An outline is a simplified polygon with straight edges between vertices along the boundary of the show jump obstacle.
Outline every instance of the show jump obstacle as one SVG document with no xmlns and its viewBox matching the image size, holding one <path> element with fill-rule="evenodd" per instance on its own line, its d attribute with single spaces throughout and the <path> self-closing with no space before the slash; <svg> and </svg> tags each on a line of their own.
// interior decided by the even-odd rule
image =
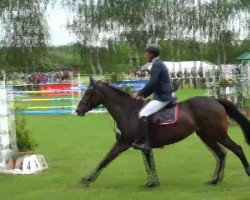
<svg viewBox="0 0 250 200">
<path fill-rule="evenodd" d="M 28 86 L 31 88 L 38 88 L 38 90 L 31 91 L 25 90 L 22 91 L 18 90 L 7 91 L 9 93 L 14 95 L 14 101 L 21 105 L 23 110 L 19 110 L 16 114 L 32 115 L 72 115 L 76 114 L 75 111 L 78 104 L 82 96 L 85 92 L 87 88 L 87 83 L 80 83 L 80 78 L 78 75 L 78 80 L 75 80 L 70 83 L 66 83 L 62 84 L 58 83 L 54 84 L 49 84 L 51 83 L 45 84 L 35 85 L 29 84 Z M 147 82 L 146 80 L 141 80 L 139 81 L 120 81 L 113 83 L 113 86 L 120 88 L 124 90 L 128 87 L 134 89 L 132 90 L 137 91 L 144 87 Z M 90 111 L 90 113 L 107 113 L 106 109 L 102 107 Z M 55 104 L 52 106 L 46 106 L 45 102 Z M 22 88 L 27 88 L 26 85 L 21 85 Z M 34 104 L 36 101 L 37 105 L 35 107 Z M 19 88 L 20 86 L 14 86 Z M 22 106 L 24 104 L 26 107 Z"/>
<path fill-rule="evenodd" d="M 18 156 L 18 151 L 16 137 L 16 127 L 14 101 L 14 94 L 9 93 L 6 91 L 12 90 L 11 82 L 6 84 L 4 71 L 0 71 L 4 78 L 0 83 L 0 173 L 17 174 L 33 174 L 41 171 L 44 169 L 48 168 L 47 164 L 44 158 L 45 157 L 41 155 L 37 155 L 31 154 L 33 155 Z M 14 161 L 14 157 L 18 157 L 15 159 Z"/>
<path fill-rule="evenodd" d="M 47 83 L 49 84 L 44 84 L 36 85 L 36 87 L 39 90 L 29 91 L 21 91 L 13 90 L 12 92 L 15 96 L 15 101 L 19 103 L 26 102 L 26 106 L 31 102 L 37 102 L 37 106 L 29 106 L 22 109 L 22 111 L 19 111 L 15 114 L 36 115 L 68 115 L 75 114 L 76 105 L 78 103 L 82 93 L 79 81 L 77 83 L 72 81 L 72 83 L 66 83 L 58 84 L 60 83 L 53 84 Z M 68 105 L 64 105 L 46 106 L 44 105 L 45 102 L 64 102 Z M 35 86 L 35 85 L 28 85 L 31 86 Z"/>
<path fill-rule="evenodd" d="M 51 84 L 44 84 L 38 85 L 41 90 L 31 91 L 17 91 L 13 90 L 9 92 L 15 95 L 14 101 L 19 103 L 26 102 L 26 106 L 30 102 L 36 102 L 39 104 L 36 106 L 30 106 L 26 107 L 21 111 L 19 111 L 15 114 L 34 115 L 74 115 L 77 106 L 82 96 L 86 90 L 86 83 L 80 83 L 80 79 L 79 78 L 77 82 L 67 83 L 67 89 L 53 89 Z M 68 104 L 66 105 L 62 105 L 46 106 L 42 103 L 47 102 L 63 102 Z M 98 108 L 90 112 L 93 113 L 103 113 L 107 111 L 103 108 Z M 60 86 L 60 84 L 56 84 L 56 88 Z M 37 94 L 39 96 L 37 99 Z M 36 98 L 33 96 L 36 95 Z M 55 97 L 58 95 L 59 97 Z"/>
</svg>

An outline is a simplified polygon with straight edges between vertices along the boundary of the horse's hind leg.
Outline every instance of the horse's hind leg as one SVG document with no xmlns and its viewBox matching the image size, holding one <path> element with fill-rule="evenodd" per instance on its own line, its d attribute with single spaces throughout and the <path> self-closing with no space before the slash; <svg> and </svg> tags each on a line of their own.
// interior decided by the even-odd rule
<svg viewBox="0 0 250 200">
<path fill-rule="evenodd" d="M 228 136 L 223 140 L 219 142 L 228 149 L 232 151 L 241 161 L 245 169 L 248 176 L 250 176 L 250 167 L 245 155 L 241 146 L 237 144 Z"/>
<path fill-rule="evenodd" d="M 197 134 L 201 139 L 207 146 L 208 148 L 213 154 L 216 160 L 216 167 L 212 180 L 207 183 L 212 184 L 216 184 L 223 181 L 224 176 L 224 172 L 226 159 L 226 150 L 215 141 L 211 140 L 211 139 L 209 140 L 203 136 L 202 132 L 197 132 Z"/>
</svg>

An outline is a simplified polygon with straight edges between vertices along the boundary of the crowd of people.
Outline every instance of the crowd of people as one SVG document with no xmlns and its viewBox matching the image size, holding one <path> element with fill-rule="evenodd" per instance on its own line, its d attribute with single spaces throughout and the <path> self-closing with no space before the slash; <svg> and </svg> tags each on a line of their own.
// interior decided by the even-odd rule
<svg viewBox="0 0 250 200">
<path fill-rule="evenodd" d="M 73 72 L 72 72 L 68 70 L 64 70 L 66 71 L 61 71 L 43 72 L 35 72 L 27 74 L 25 73 L 14 73 L 12 79 L 13 80 L 22 80 L 28 84 L 37 84 L 56 83 L 70 83 L 73 79 Z"/>
<path fill-rule="evenodd" d="M 4 72 L 0 70 L 0 81 L 3 81 L 4 79 Z"/>
</svg>

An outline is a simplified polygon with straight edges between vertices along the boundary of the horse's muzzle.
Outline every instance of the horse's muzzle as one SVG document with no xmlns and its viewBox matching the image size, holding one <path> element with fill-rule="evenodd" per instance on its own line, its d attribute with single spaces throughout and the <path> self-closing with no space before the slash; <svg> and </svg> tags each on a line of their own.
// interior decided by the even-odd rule
<svg viewBox="0 0 250 200">
<path fill-rule="evenodd" d="M 81 112 L 81 111 L 77 109 L 76 112 L 78 116 L 80 116 L 84 117 L 86 113 L 87 112 Z"/>
</svg>

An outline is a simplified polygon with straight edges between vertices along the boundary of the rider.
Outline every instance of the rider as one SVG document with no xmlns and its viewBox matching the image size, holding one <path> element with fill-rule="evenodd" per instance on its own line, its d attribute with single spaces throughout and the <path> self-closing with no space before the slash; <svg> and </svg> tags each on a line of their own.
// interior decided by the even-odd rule
<svg viewBox="0 0 250 200">
<path fill-rule="evenodd" d="M 145 56 L 148 61 L 152 63 L 150 71 L 150 79 L 146 86 L 141 90 L 137 93 L 132 96 L 137 99 L 143 97 L 145 98 L 149 96 L 153 93 L 154 95 L 154 100 L 150 101 L 139 113 L 139 118 L 142 125 L 143 138 L 142 142 L 138 140 L 132 144 L 134 148 L 142 150 L 145 152 L 149 152 L 151 149 L 149 123 L 148 117 L 153 114 L 154 114 L 160 110 L 165 107 L 174 100 L 172 93 L 173 89 L 172 88 L 171 81 L 168 70 L 164 64 L 159 58 L 160 52 L 160 47 L 156 44 L 151 44 L 146 47 L 145 52 Z"/>
</svg>

